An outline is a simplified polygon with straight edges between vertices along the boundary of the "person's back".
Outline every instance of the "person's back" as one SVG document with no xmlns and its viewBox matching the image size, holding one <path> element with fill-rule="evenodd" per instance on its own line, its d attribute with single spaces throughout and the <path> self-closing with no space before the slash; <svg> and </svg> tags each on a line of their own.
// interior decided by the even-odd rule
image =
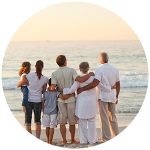
<svg viewBox="0 0 150 150">
<path fill-rule="evenodd" d="M 44 84 L 46 84 L 48 80 L 45 76 L 41 76 L 40 81 L 38 78 L 37 73 L 33 72 L 31 73 L 30 73 L 26 76 L 29 82 L 29 87 L 28 85 L 29 93 L 29 101 L 34 102 L 41 102 L 42 95 L 42 91 Z"/>
<path fill-rule="evenodd" d="M 119 74 L 118 70 L 108 63 L 104 63 L 106 64 L 103 64 L 95 71 L 98 72 L 98 75 L 100 79 L 100 83 L 102 84 L 99 84 L 100 94 L 101 99 L 105 101 L 114 102 L 116 101 L 116 91 L 117 90 L 113 89 L 110 91 L 105 91 L 105 89 L 100 85 L 103 84 L 105 86 L 109 86 L 111 87 L 116 84 L 117 81 L 118 83 L 119 79 Z"/>
<path fill-rule="evenodd" d="M 89 96 L 87 95 L 94 96 L 96 98 L 97 97 L 96 94 L 96 88 L 94 88 L 87 91 L 84 91 L 84 92 L 80 94 L 80 96 L 83 95 Z M 92 75 L 89 79 L 82 83 L 77 82 L 79 83 L 79 88 L 83 87 L 93 82 L 94 78 Z M 79 95 L 78 94 L 78 96 L 79 96 Z"/>
<path fill-rule="evenodd" d="M 43 95 L 44 105 L 44 114 L 51 115 L 49 114 L 53 115 L 51 114 L 57 114 L 57 100 L 58 92 L 56 91 L 51 91 L 47 90 Z"/>
<path fill-rule="evenodd" d="M 81 94 L 77 95 L 76 106 L 76 115 L 80 118 L 82 118 L 86 119 L 93 118 L 96 114 L 98 112 L 97 109 L 98 108 L 97 105 L 97 99 L 96 88 L 92 88 L 94 89 L 91 89 L 87 91 L 82 92 Z M 93 83 L 94 77 L 90 77 L 88 80 L 82 83 L 77 83 L 79 84 L 79 88 L 82 87 L 83 87 L 91 83 L 92 81 Z"/>
<path fill-rule="evenodd" d="M 61 67 L 56 70 L 56 71 L 52 73 L 52 84 L 56 84 L 58 87 L 58 89 L 61 93 L 64 88 L 70 88 L 74 82 L 77 76 L 77 74 L 75 70 L 66 66 L 62 67 Z M 74 97 L 70 97 L 68 100 L 64 101 L 59 98 L 58 101 L 64 102 L 66 103 L 75 101 L 75 98 Z"/>
<path fill-rule="evenodd" d="M 106 85 L 112 86 L 117 82 L 118 78 L 118 73 L 117 69 L 113 67 L 113 66 L 108 63 L 104 64 L 100 67 L 100 69 L 103 74 L 102 79 L 103 77 L 102 82 L 102 84 L 108 84 Z"/>
<path fill-rule="evenodd" d="M 61 67 L 59 68 L 53 73 L 56 78 L 58 82 L 58 85 L 57 85 L 59 89 L 63 88 L 67 88 L 71 86 L 73 83 L 77 75 L 75 77 L 75 73 L 76 74 L 74 69 L 70 68 L 65 66 L 66 67 Z"/>
</svg>

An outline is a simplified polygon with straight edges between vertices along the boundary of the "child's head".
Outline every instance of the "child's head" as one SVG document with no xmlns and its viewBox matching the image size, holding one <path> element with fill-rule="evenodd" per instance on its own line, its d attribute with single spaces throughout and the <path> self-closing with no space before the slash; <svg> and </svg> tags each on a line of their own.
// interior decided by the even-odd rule
<svg viewBox="0 0 150 150">
<path fill-rule="evenodd" d="M 87 62 L 81 62 L 79 66 L 80 71 L 84 74 L 88 73 L 89 69 L 89 63 Z"/>
<path fill-rule="evenodd" d="M 21 67 L 19 71 L 19 76 L 20 76 L 24 73 L 28 74 L 29 73 L 31 69 L 31 65 L 30 62 L 23 62 Z"/>
<path fill-rule="evenodd" d="M 51 84 L 51 79 L 50 77 L 48 84 L 49 85 L 48 89 L 51 91 L 55 91 L 56 90 L 56 86 Z"/>
</svg>

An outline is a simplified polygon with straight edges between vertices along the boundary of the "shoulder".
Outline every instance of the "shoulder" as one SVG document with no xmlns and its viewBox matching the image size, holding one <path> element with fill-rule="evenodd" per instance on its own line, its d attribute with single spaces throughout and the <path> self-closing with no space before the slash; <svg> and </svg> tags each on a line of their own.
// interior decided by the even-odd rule
<svg viewBox="0 0 150 150">
<path fill-rule="evenodd" d="M 35 72 L 31 72 L 27 74 L 26 75 L 27 79 L 28 78 L 32 77 L 36 75 Z"/>
<path fill-rule="evenodd" d="M 26 75 L 30 76 L 35 75 L 37 73 L 33 72 L 31 72 Z"/>
<path fill-rule="evenodd" d="M 71 68 L 67 67 L 68 70 L 72 73 L 76 73 L 76 70 L 73 68 Z"/>
<path fill-rule="evenodd" d="M 100 67 L 96 68 L 95 73 L 99 73 L 102 72 L 103 68 L 103 66 L 98 66 Z"/>
<path fill-rule="evenodd" d="M 47 79 L 49 78 L 45 76 L 45 75 L 41 76 L 45 79 Z"/>
<path fill-rule="evenodd" d="M 109 63 L 109 67 L 113 70 L 117 72 L 119 72 L 117 68 L 110 64 Z"/>
<path fill-rule="evenodd" d="M 74 71 L 76 70 L 70 67 L 67 67 L 66 65 L 65 69 L 69 71 Z"/>
<path fill-rule="evenodd" d="M 49 78 L 43 75 L 42 77 L 44 81 L 48 82 L 49 79 L 47 79 Z"/>
<path fill-rule="evenodd" d="M 60 69 L 58 68 L 56 71 L 52 72 L 52 76 L 56 76 L 59 72 Z"/>
<path fill-rule="evenodd" d="M 20 76 L 22 77 L 27 75 L 28 74 L 24 73 Z"/>
<path fill-rule="evenodd" d="M 92 76 L 87 80 L 92 81 L 96 78 L 93 76 Z"/>
</svg>

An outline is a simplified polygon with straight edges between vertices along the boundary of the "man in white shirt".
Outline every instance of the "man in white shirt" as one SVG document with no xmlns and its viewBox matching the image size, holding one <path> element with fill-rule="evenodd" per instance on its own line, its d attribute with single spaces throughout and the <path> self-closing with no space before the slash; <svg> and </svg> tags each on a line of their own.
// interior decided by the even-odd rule
<svg viewBox="0 0 150 150">
<path fill-rule="evenodd" d="M 79 89 L 78 90 L 78 94 L 84 91 L 89 90 L 96 87 L 96 85 L 99 89 L 100 93 L 99 92 L 100 102 L 100 114 L 102 125 L 102 138 L 103 142 L 110 140 L 112 137 L 118 135 L 119 133 L 118 125 L 116 116 L 115 111 L 116 104 L 118 103 L 118 98 L 120 90 L 120 84 L 119 73 L 117 69 L 116 69 L 108 63 L 108 57 L 107 53 L 103 52 L 100 55 L 99 59 L 100 63 L 101 64 L 99 68 L 97 68 L 94 81 L 88 85 Z M 100 82 L 101 83 L 105 86 L 109 86 L 111 87 L 115 85 L 116 83 L 116 89 L 112 89 L 111 91 L 105 91 L 101 86 Z M 111 130 L 112 132 L 114 134 L 111 134 Z"/>
</svg>

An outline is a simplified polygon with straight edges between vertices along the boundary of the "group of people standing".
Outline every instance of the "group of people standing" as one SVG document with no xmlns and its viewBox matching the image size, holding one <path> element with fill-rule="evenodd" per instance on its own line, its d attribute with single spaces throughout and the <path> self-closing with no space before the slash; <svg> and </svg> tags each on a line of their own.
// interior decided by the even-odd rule
<svg viewBox="0 0 150 150">
<path fill-rule="evenodd" d="M 34 119 L 36 127 L 36 137 L 40 139 L 41 129 L 41 122 L 46 129 L 46 134 L 48 143 L 52 144 L 53 137 L 54 133 L 54 127 L 55 129 L 59 123 L 60 127 L 60 132 L 62 136 L 62 144 L 67 144 L 66 131 L 66 124 L 69 123 L 69 128 L 71 140 L 71 144 L 79 142 L 75 140 L 75 135 L 76 125 L 78 122 L 78 126 L 80 138 L 80 144 L 94 144 L 98 141 L 96 125 L 96 114 L 100 113 L 102 133 L 102 142 L 105 142 L 109 140 L 114 136 L 119 134 L 118 124 L 115 112 L 120 90 L 120 83 L 119 74 L 118 70 L 108 63 L 109 60 L 107 52 L 102 52 L 99 57 L 99 61 L 100 65 L 96 70 L 95 74 L 89 71 L 90 67 L 88 62 L 81 62 L 79 66 L 80 71 L 82 75 L 78 75 L 74 69 L 67 67 L 67 60 L 64 55 L 60 55 L 56 58 L 56 62 L 59 67 L 56 71 L 52 73 L 50 80 L 41 73 L 44 67 L 44 64 L 42 60 L 37 61 L 35 66 L 36 70 L 35 72 L 30 72 L 31 68 L 31 64 L 28 62 L 24 62 L 19 72 L 21 79 L 16 86 L 21 88 L 23 95 L 22 107 L 25 114 L 25 125 L 28 132 L 32 133 L 31 127 L 32 115 L 32 110 L 34 113 Z M 41 114 L 43 110 L 43 116 L 41 121 Z"/>
</svg>

